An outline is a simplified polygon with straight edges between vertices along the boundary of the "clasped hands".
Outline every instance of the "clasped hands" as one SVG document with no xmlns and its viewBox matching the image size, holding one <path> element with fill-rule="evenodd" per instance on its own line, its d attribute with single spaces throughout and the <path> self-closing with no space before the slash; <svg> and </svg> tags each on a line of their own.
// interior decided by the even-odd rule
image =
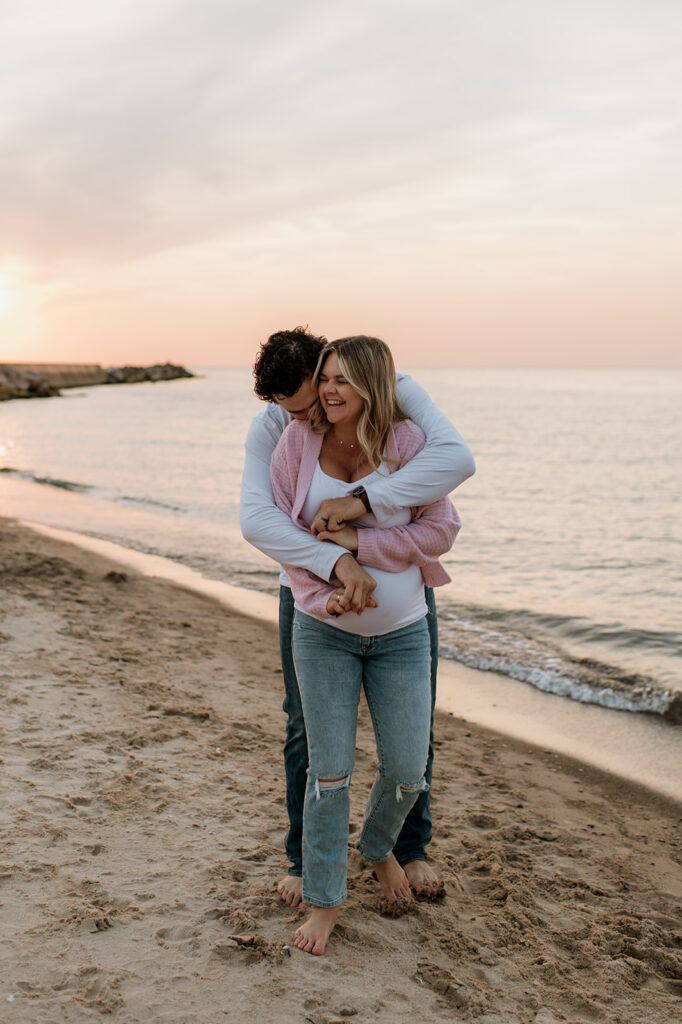
<svg viewBox="0 0 682 1024">
<path fill-rule="evenodd" d="M 372 595 L 377 583 L 359 564 L 350 552 L 355 552 L 358 548 L 357 528 L 349 525 L 349 521 L 359 517 L 366 512 L 363 502 L 358 498 L 348 496 L 323 501 L 311 525 L 311 531 L 320 541 L 331 541 L 347 549 L 349 553 L 341 556 L 335 564 L 334 573 L 344 586 L 332 594 L 327 603 L 327 613 L 336 616 L 352 610 L 359 615 L 368 607 L 377 607 L 378 603 Z"/>
</svg>

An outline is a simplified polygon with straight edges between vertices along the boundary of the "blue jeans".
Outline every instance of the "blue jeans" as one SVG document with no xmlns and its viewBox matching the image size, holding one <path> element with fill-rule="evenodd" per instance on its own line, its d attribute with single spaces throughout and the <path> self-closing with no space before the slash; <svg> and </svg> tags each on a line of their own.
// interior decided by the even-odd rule
<svg viewBox="0 0 682 1024">
<path fill-rule="evenodd" d="M 290 875 L 302 876 L 302 848 L 303 814 L 308 762 L 308 748 L 299 690 L 292 654 L 292 630 L 294 610 L 294 600 L 290 587 L 281 586 L 280 591 L 279 616 L 279 637 L 285 694 L 283 709 L 287 717 L 284 756 L 286 784 L 286 800 L 289 828 L 285 842 L 286 854 L 290 862 Z M 421 792 L 407 817 L 394 847 L 394 853 L 401 866 L 416 860 L 427 860 L 426 848 L 431 841 L 432 829 L 429 790 Z M 425 587 L 425 597 L 429 612 L 426 619 L 431 644 L 431 729 L 425 781 L 430 785 L 434 753 L 433 740 L 433 714 L 436 698 L 436 681 L 438 658 L 438 628 L 433 588 Z"/>
<path fill-rule="evenodd" d="M 355 758 L 357 716 L 360 692 L 364 688 L 377 742 L 379 772 L 370 794 L 362 829 L 356 844 L 365 859 L 376 862 L 387 861 L 409 810 L 426 786 L 425 772 L 428 754 L 431 711 L 430 684 L 430 639 L 425 619 L 383 635 L 367 637 L 345 632 L 298 611 L 294 615 L 293 650 L 308 740 L 309 762 L 304 811 L 303 846 L 303 899 L 314 906 L 335 907 L 345 900 L 349 818 L 349 789 Z"/>
</svg>

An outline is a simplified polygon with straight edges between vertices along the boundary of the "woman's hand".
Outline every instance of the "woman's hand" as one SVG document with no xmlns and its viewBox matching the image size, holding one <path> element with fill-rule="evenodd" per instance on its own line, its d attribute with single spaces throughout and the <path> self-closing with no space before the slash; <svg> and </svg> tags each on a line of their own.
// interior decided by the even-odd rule
<svg viewBox="0 0 682 1024">
<path fill-rule="evenodd" d="M 336 532 L 343 528 L 349 520 L 357 519 L 366 513 L 365 505 L 361 499 L 350 495 L 334 499 L 327 499 L 322 502 L 318 511 L 311 524 L 311 532 L 315 534 L 323 530 Z"/>
<path fill-rule="evenodd" d="M 378 607 L 377 601 L 371 594 L 367 596 L 366 601 L 360 608 L 354 607 L 354 603 L 351 599 L 346 589 L 340 587 L 329 597 L 326 608 L 329 615 L 336 617 L 352 610 L 355 610 L 357 615 L 361 615 L 365 607 L 370 608 L 374 608 Z"/>
<path fill-rule="evenodd" d="M 335 543 L 351 552 L 357 552 L 358 548 L 358 531 L 356 527 L 346 525 L 341 529 L 333 531 L 327 530 L 322 530 L 317 533 L 317 540 L 327 540 Z"/>
<path fill-rule="evenodd" d="M 373 577 L 361 566 L 357 562 L 351 553 L 347 552 L 340 556 L 334 567 L 334 573 L 343 586 L 339 601 L 344 611 L 354 610 L 359 615 L 367 608 L 379 607 L 373 593 L 377 584 Z"/>
<path fill-rule="evenodd" d="M 335 617 L 344 614 L 347 610 L 341 603 L 341 598 L 344 593 L 344 589 L 342 588 L 333 593 L 329 598 L 327 604 L 327 613 L 331 616 Z"/>
</svg>

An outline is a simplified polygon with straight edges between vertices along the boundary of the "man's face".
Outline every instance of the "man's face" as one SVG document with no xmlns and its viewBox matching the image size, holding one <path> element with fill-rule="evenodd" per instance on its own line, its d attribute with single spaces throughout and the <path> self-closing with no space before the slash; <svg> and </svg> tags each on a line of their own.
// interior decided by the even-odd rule
<svg viewBox="0 0 682 1024">
<path fill-rule="evenodd" d="M 305 420 L 309 410 L 317 398 L 317 391 L 313 385 L 312 376 L 305 380 L 299 389 L 292 395 L 288 397 L 281 395 L 274 395 L 274 402 L 291 414 L 292 418 L 299 420 Z"/>
</svg>

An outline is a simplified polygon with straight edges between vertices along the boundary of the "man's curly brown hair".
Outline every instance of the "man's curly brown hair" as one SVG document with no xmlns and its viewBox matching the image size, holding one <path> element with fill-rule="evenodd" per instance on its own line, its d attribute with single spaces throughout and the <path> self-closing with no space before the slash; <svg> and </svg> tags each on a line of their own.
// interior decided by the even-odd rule
<svg viewBox="0 0 682 1024">
<path fill-rule="evenodd" d="M 314 335 L 306 328 L 300 326 L 288 331 L 280 331 L 273 334 L 263 343 L 253 369 L 255 394 L 263 401 L 273 401 L 276 396 L 290 397 L 298 391 L 306 379 L 314 373 L 320 352 L 326 343 L 326 337 Z"/>
</svg>

